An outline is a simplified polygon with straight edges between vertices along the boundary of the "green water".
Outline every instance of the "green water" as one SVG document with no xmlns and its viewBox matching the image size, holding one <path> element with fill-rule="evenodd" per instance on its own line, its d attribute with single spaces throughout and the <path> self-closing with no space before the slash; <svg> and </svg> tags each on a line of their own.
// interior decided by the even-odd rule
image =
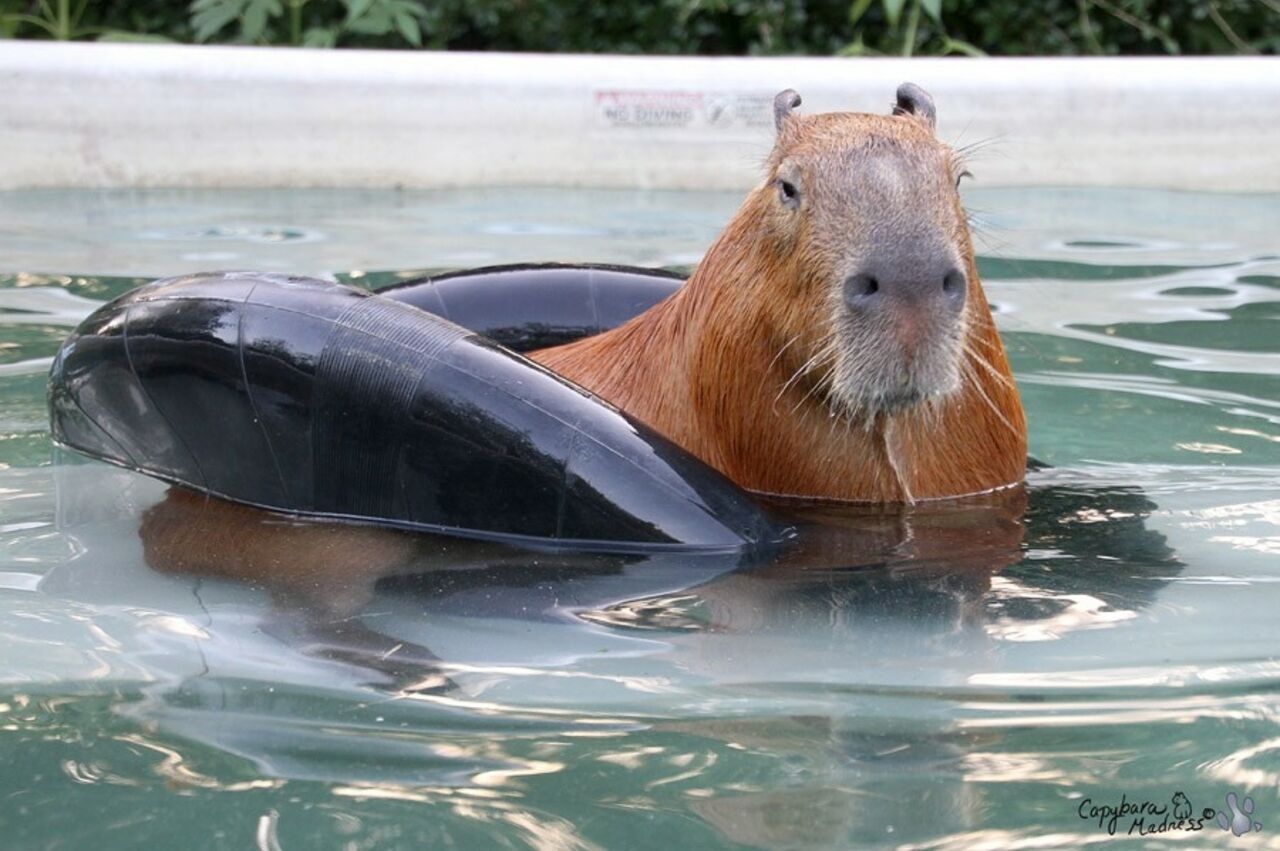
<svg viewBox="0 0 1280 851">
<path fill-rule="evenodd" d="M 378 285 L 421 270 L 528 260 L 579 260 L 688 268 L 734 209 L 734 194 L 490 191 L 431 193 L 287 192 L 0 192 L 0 848 L 561 849 L 856 848 L 1280 847 L 1280 198 L 1131 191 L 973 190 L 981 268 L 1027 407 L 1036 469 L 1018 527 L 987 506 L 837 520 L 866 534 L 823 568 L 732 572 L 722 563 L 666 557 L 624 564 L 452 563 L 383 583 L 333 630 L 275 605 L 266 590 L 209 578 L 158 574 L 144 564 L 136 526 L 163 489 L 141 476 L 50 454 L 43 379 L 58 343 L 96 304 L 152 277 L 213 268 L 288 270 Z M 1131 814 L 1118 819 L 1114 838 L 1089 808 L 1147 801 L 1173 811 L 1180 792 L 1193 816 L 1181 827 L 1139 838 Z M 1215 824 L 1228 792 L 1251 797 L 1260 829 L 1238 839 Z"/>
</svg>

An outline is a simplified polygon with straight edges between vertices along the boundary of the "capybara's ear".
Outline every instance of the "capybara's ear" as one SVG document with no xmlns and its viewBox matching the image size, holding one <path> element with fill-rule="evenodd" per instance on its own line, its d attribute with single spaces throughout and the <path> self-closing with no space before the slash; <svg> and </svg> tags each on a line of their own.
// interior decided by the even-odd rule
<svg viewBox="0 0 1280 851">
<path fill-rule="evenodd" d="M 799 94 L 793 89 L 787 89 L 780 92 L 775 96 L 773 108 L 776 128 L 780 135 L 786 123 L 792 116 L 792 111 L 801 104 L 802 100 Z"/>
<path fill-rule="evenodd" d="M 898 88 L 896 94 L 896 102 L 892 111 L 892 115 L 911 115 L 916 117 L 932 130 L 936 127 L 936 111 L 933 99 L 927 92 L 914 83 L 904 82 Z"/>
</svg>

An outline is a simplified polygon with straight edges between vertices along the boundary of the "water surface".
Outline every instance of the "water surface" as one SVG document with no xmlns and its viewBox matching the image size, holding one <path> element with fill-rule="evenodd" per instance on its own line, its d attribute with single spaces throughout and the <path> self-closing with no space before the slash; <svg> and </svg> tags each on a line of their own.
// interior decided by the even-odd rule
<svg viewBox="0 0 1280 851">
<path fill-rule="evenodd" d="M 972 190 L 982 271 L 1028 410 L 1035 470 L 1023 505 L 1002 500 L 906 513 L 845 512 L 819 518 L 826 537 L 794 562 L 746 572 L 718 559 L 589 560 L 444 552 L 418 574 L 372 582 L 357 572 L 324 583 L 328 623 L 299 613 L 272 587 L 156 572 L 144 564 L 137 524 L 164 488 L 141 476 L 50 454 L 44 398 L 45 372 L 61 338 L 99 303 L 155 276 L 221 268 L 285 270 L 377 285 L 430 270 L 534 259 L 689 267 L 738 204 L 734 194 L 475 190 L 450 192 L 0 192 L 0 756 L 0 823 L 6 848 L 713 848 L 980 848 L 1280 844 L 1280 233 L 1280 197 L 1085 190 Z M 1133 818 L 1080 817 L 1102 806 L 1147 801 L 1173 812 L 1180 792 L 1193 816 L 1182 826 L 1141 838 Z M 1215 825 L 1228 793 L 1251 797 L 1260 830 L 1236 840 Z"/>
</svg>

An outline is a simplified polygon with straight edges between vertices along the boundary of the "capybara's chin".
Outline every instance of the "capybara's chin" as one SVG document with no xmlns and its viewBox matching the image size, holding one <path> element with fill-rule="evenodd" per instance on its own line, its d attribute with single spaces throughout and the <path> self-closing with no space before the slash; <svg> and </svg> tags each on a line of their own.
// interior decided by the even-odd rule
<svg viewBox="0 0 1280 851">
<path fill-rule="evenodd" d="M 957 323 L 942 323 L 911 344 L 906 343 L 895 333 L 864 329 L 858 332 L 841 334 L 841 356 L 835 359 L 825 396 L 833 415 L 856 420 L 871 420 L 880 415 L 895 415 L 945 400 L 961 391 L 963 380 L 961 369 L 963 358 L 962 332 Z"/>
</svg>

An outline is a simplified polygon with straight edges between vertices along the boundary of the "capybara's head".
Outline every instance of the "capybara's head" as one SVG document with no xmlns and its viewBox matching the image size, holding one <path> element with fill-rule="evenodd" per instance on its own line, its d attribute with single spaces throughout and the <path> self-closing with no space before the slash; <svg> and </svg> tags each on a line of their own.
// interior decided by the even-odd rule
<svg viewBox="0 0 1280 851">
<path fill-rule="evenodd" d="M 795 91 L 785 90 L 774 99 L 778 139 L 769 161 L 767 178 L 755 196 L 773 252 L 787 271 L 774 279 L 795 292 L 778 293 L 790 307 L 779 316 L 790 351 L 785 361 L 837 415 L 861 417 L 900 411 L 959 390 L 963 349 L 973 310 L 988 310 L 977 290 L 971 243 L 957 185 L 965 170 L 959 155 L 935 136 L 935 107 L 930 95 L 911 83 L 900 85 L 892 114 L 830 113 L 805 116 L 793 111 L 801 102 Z"/>
</svg>

